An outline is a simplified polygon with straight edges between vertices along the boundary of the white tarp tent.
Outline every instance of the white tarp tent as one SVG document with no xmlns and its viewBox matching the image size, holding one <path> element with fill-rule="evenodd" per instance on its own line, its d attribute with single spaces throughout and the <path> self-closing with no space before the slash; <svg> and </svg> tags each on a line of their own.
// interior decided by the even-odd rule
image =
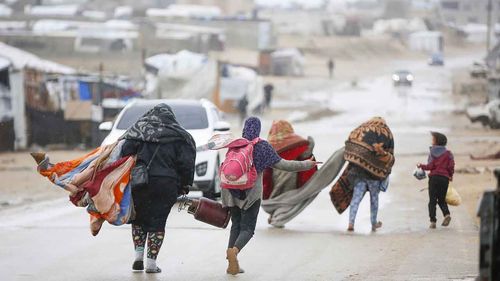
<svg viewBox="0 0 500 281">
<path fill-rule="evenodd" d="M 272 74 L 279 76 L 302 76 L 304 73 L 304 57 L 297 48 L 288 48 L 286 49 L 282 49 L 271 53 L 271 70 Z"/>
<path fill-rule="evenodd" d="M 212 18 L 221 16 L 222 13 L 220 8 L 216 6 L 194 5 L 185 5 L 173 4 L 164 9 L 155 8 L 151 8 L 146 10 L 146 16 L 150 17 L 169 18 L 177 17 L 180 18 Z"/>
<path fill-rule="evenodd" d="M 145 60 L 146 74 L 146 94 L 152 98 L 210 98 L 216 86 L 217 74 L 217 63 L 204 55 L 184 50 L 174 54 L 160 54 L 150 57 Z"/>
<path fill-rule="evenodd" d="M 423 20 L 419 18 L 408 19 L 398 18 L 393 19 L 381 19 L 374 22 L 373 29 L 374 33 L 378 34 L 391 33 L 405 33 L 412 32 L 423 31 L 427 30 L 427 26 Z"/>
<path fill-rule="evenodd" d="M 226 104 L 226 101 L 230 101 L 234 105 L 246 95 L 249 103 L 248 108 L 251 112 L 262 104 L 264 100 L 263 89 L 263 81 L 262 77 L 258 76 L 256 72 L 250 68 L 227 65 L 225 67 L 225 77 L 221 77 L 220 92 L 220 104 Z"/>
<path fill-rule="evenodd" d="M 408 41 L 408 45 L 410 50 L 417 51 L 422 51 L 432 53 L 439 53 L 443 51 L 443 36 L 441 32 L 435 31 L 423 31 L 419 32 L 416 32 L 409 35 Z"/>
<path fill-rule="evenodd" d="M 4 43 L 0 42 L 0 57 L 5 58 L 11 62 L 14 69 L 20 70 L 26 67 L 31 68 L 45 72 L 53 73 L 66 74 L 71 74 L 76 72 L 74 69 L 48 60 L 44 60 L 33 54 L 11 46 Z"/>
<path fill-rule="evenodd" d="M 33 16 L 59 16 L 72 17 L 77 15 L 79 11 L 80 6 L 77 4 L 70 4 L 66 5 L 51 5 L 45 6 L 47 5 L 27 6 L 25 8 L 25 14 Z"/>
<path fill-rule="evenodd" d="M 25 111 L 24 86 L 24 79 L 22 70 L 25 68 L 30 68 L 38 70 L 42 72 L 64 74 L 72 74 L 76 72 L 73 68 L 67 67 L 50 61 L 44 60 L 35 55 L 0 42 L 0 58 L 9 62 L 12 71 L 9 73 L 11 105 L 12 113 L 14 121 L 15 141 L 15 149 L 22 149 L 26 148 L 27 142 L 26 130 Z"/>
<path fill-rule="evenodd" d="M 0 122 L 7 118 L 12 118 L 11 101 L 11 96 L 10 91 L 7 86 L 2 83 L 0 83 Z M 7 74 L 8 77 L 8 75 L 6 72 L 10 66 L 11 65 L 10 61 L 4 58 L 0 57 L 0 72 L 2 75 Z M 4 78 L 3 76 L 1 77 Z"/>
<path fill-rule="evenodd" d="M 0 4 L 0 17 L 10 17 L 12 14 L 12 9 L 8 6 L 4 4 Z"/>
<path fill-rule="evenodd" d="M 467 41 L 475 43 L 481 43 L 486 41 L 487 35 L 486 37 L 487 31 L 487 25 L 483 24 L 470 23 L 463 26 L 457 28 L 461 30 L 466 34 L 467 38 L 466 36 Z M 493 44 L 495 44 L 498 40 L 495 34 L 500 34 L 500 24 L 494 24 L 490 34 Z"/>
</svg>

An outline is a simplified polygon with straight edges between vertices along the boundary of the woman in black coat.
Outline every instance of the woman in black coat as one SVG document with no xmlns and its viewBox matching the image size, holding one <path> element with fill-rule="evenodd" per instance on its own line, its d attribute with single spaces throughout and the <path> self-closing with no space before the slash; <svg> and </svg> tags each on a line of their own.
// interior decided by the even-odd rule
<svg viewBox="0 0 500 281">
<path fill-rule="evenodd" d="M 146 269 L 146 273 L 158 273 L 162 271 L 156 264 L 156 260 L 164 238 L 166 221 L 171 208 L 176 202 L 177 197 L 181 194 L 187 194 L 193 182 L 196 151 L 195 143 L 191 135 L 179 125 L 171 108 L 165 104 L 159 104 L 149 111 L 134 124 L 122 137 L 125 141 L 122 147 L 122 156 L 137 154 L 137 165 L 149 165 L 148 174 L 148 185 L 131 189 L 136 215 L 132 222 L 132 234 L 135 251 L 135 259 L 132 270 L 144 270 L 144 254 L 146 239 L 148 243 Z"/>
</svg>

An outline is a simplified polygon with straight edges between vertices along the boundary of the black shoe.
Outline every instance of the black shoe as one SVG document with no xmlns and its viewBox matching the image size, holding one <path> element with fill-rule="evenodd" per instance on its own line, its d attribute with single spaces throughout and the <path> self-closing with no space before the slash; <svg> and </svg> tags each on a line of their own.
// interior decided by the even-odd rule
<svg viewBox="0 0 500 281">
<path fill-rule="evenodd" d="M 133 264 L 132 269 L 135 271 L 140 271 L 144 270 L 144 265 L 143 261 L 135 261 Z"/>
</svg>

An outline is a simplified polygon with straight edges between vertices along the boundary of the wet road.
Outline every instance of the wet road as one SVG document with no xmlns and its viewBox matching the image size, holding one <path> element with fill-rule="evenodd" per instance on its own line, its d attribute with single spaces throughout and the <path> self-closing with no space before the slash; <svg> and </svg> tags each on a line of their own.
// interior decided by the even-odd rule
<svg viewBox="0 0 500 281">
<path fill-rule="evenodd" d="M 431 128 L 449 132 L 450 125 L 435 122 L 435 113 L 448 114 L 455 109 L 450 100 L 450 68 L 472 60 L 457 59 L 448 61 L 446 68 L 429 68 L 424 63 L 394 62 L 395 69 L 410 64 L 416 78 L 414 88 L 397 92 L 392 86 L 390 74 L 362 81 L 356 90 L 340 84 L 318 93 L 310 93 L 303 99 L 314 99 L 342 112 L 338 115 L 313 122 L 298 124 L 296 130 L 303 135 L 312 135 L 316 138 L 318 160 L 324 160 L 341 145 L 352 128 L 373 115 L 385 116 L 395 135 L 397 158 L 388 192 L 381 193 L 379 217 L 385 225 L 376 233 L 370 233 L 369 204 L 366 197 L 361 204 L 354 233 L 346 233 L 348 214 L 338 215 L 331 204 L 326 190 L 301 214 L 283 229 L 275 229 L 267 225 L 265 212 L 261 211 L 255 237 L 240 255 L 240 263 L 247 273 L 234 277 L 226 275 L 225 247 L 229 232 L 196 222 L 190 215 L 173 208 L 167 226 L 166 240 L 159 257 L 159 264 L 164 273 L 155 276 L 130 272 L 133 253 L 129 227 L 113 227 L 106 224 L 97 237 L 92 237 L 88 231 L 87 216 L 83 210 L 74 208 L 64 199 L 0 212 L 0 280 L 288 280 L 471 280 L 477 273 L 478 231 L 468 213 L 461 207 L 451 208 L 453 219 L 450 228 L 428 229 L 427 206 L 427 193 L 417 191 L 426 185 L 410 177 L 416 160 L 424 161 L 429 141 L 428 132 Z"/>
</svg>

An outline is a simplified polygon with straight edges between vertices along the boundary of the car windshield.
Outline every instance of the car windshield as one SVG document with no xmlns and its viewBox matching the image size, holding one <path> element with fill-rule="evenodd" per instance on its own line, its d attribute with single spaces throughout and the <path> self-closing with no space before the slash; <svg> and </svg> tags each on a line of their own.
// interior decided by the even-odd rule
<svg viewBox="0 0 500 281">
<path fill-rule="evenodd" d="M 397 71 L 396 74 L 401 76 L 405 76 L 410 74 L 410 73 L 409 71 L 401 70 L 402 71 Z"/>
<path fill-rule="evenodd" d="M 203 129 L 208 128 L 208 120 L 206 110 L 200 105 L 192 105 L 170 104 L 170 105 L 176 116 L 177 120 L 181 126 L 188 130 Z M 134 105 L 126 110 L 120 119 L 117 125 L 117 129 L 124 130 L 129 128 L 143 115 L 149 110 L 155 106 L 153 105 Z"/>
</svg>

